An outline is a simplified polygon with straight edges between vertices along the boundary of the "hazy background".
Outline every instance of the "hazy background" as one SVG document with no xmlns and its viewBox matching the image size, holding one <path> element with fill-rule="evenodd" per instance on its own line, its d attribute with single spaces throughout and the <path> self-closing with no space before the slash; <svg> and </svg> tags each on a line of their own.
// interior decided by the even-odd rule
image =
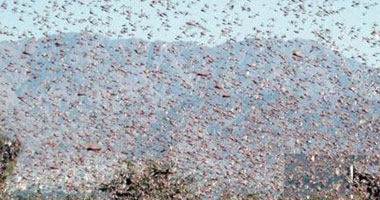
<svg viewBox="0 0 380 200">
<path fill-rule="evenodd" d="M 378 54 L 380 49 L 379 40 L 379 28 L 380 18 L 377 12 L 380 8 L 378 0 L 347 1 L 343 0 L 331 1 L 267 0 L 263 1 L 251 0 L 208 0 L 186 1 L 162 0 L 155 1 L 139 0 L 121 0 L 94 1 L 34 0 L 30 1 L 10 0 L 4 0 L 0 9 L 0 40 L 17 40 L 27 37 L 40 37 L 44 34 L 55 34 L 61 32 L 78 32 L 86 30 L 106 35 L 112 38 L 129 38 L 134 37 L 153 41 L 157 40 L 170 41 L 178 40 L 199 42 L 213 46 L 224 42 L 228 39 L 241 40 L 245 37 L 284 37 L 284 39 L 292 39 L 297 38 L 317 40 L 321 43 L 342 51 L 349 57 L 353 56 L 361 62 L 365 62 L 372 67 L 379 67 L 380 63 Z M 191 26 L 188 22 L 198 23 L 197 27 Z"/>
</svg>

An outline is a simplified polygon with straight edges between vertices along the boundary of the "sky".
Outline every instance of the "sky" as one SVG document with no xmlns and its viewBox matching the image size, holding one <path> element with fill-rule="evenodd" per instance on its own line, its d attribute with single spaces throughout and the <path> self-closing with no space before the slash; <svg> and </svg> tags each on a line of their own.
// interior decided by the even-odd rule
<svg viewBox="0 0 380 200">
<path fill-rule="evenodd" d="M 229 39 L 241 40 L 247 37 L 258 37 L 267 38 L 278 37 L 286 40 L 296 38 L 316 40 L 336 50 L 343 51 L 344 55 L 348 57 L 354 56 L 358 61 L 366 61 L 371 67 L 380 67 L 380 35 L 370 35 L 375 30 L 379 31 L 380 17 L 376 14 L 380 9 L 379 0 L 362 0 L 358 1 L 338 0 L 333 1 L 299 0 L 186 0 L 179 1 L 173 0 L 105 0 L 101 1 L 69 0 L 4 0 L 0 9 L 0 41 L 9 40 L 17 41 L 26 37 L 42 37 L 47 34 L 56 34 L 60 32 L 75 32 L 88 31 L 114 38 L 138 38 L 152 41 L 159 40 L 171 42 L 179 40 L 184 41 L 193 41 L 212 46 L 222 43 Z M 331 38 L 328 42 L 320 37 Z M 362 38 L 370 38 L 369 43 Z M 371 46 L 370 42 L 376 44 Z"/>
</svg>

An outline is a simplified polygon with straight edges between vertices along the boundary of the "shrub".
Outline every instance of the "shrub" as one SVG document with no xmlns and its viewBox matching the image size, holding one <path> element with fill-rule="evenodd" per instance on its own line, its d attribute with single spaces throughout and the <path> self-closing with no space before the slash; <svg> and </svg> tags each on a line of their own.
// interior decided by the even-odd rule
<svg viewBox="0 0 380 200">
<path fill-rule="evenodd" d="M 103 191 L 109 192 L 113 199 L 197 199 L 197 197 L 191 186 L 194 182 L 193 177 L 181 177 L 175 174 L 176 169 L 174 165 L 170 164 L 167 164 L 157 161 L 150 160 L 138 166 L 128 161 L 126 169 L 121 170 L 117 173 L 115 178 L 109 184 L 103 184 L 100 189 Z"/>
<path fill-rule="evenodd" d="M 16 163 L 16 158 L 20 150 L 20 142 L 17 140 L 12 141 L 0 135 L 0 198 L 4 199 L 3 198 L 4 194 L 4 184 L 6 180 L 7 177 L 12 174 L 14 167 Z"/>
</svg>

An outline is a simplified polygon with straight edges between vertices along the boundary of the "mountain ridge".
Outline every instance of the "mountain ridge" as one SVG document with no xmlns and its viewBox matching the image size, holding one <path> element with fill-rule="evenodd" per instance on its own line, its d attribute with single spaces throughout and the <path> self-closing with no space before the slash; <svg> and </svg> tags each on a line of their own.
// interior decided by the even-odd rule
<svg viewBox="0 0 380 200">
<path fill-rule="evenodd" d="M 363 66 L 353 60 L 345 58 L 311 41 L 299 40 L 278 42 L 270 40 L 249 39 L 242 42 L 229 42 L 213 48 L 186 43 L 149 42 L 140 40 L 111 40 L 105 37 L 87 36 L 82 39 L 69 37 L 63 41 L 53 39 L 25 40 L 25 46 L 0 45 L 1 58 L 0 62 L 1 104 L 5 106 L 0 115 L 2 131 L 6 135 L 19 138 L 24 147 L 16 171 L 15 177 L 8 181 L 9 188 L 33 188 L 37 183 L 54 189 L 68 183 L 78 187 L 91 188 L 96 181 L 107 179 L 121 160 L 128 158 L 139 159 L 152 156 L 173 158 L 179 163 L 183 172 L 194 171 L 199 177 L 215 181 L 205 182 L 204 192 L 218 192 L 216 184 L 240 189 L 249 187 L 257 191 L 275 193 L 277 187 L 282 187 L 283 174 L 281 170 L 283 153 L 316 153 L 347 154 L 348 149 L 353 154 L 372 154 L 380 150 L 377 144 L 380 140 L 378 125 L 380 112 L 379 91 L 376 86 L 380 81 L 378 70 Z M 102 154 L 87 151 L 84 147 L 90 143 L 100 147 Z M 59 177 L 68 177 L 62 183 L 55 182 Z M 35 166 L 32 172 L 27 166 Z M 69 173 L 78 174 L 76 178 Z M 251 180 L 247 184 L 243 180 Z"/>
</svg>

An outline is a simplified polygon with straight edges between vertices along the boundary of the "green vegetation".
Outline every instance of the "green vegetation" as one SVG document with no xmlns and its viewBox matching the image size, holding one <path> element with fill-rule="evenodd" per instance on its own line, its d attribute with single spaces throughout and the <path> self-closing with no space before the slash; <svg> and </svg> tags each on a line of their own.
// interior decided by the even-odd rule
<svg viewBox="0 0 380 200">
<path fill-rule="evenodd" d="M 16 164 L 16 158 L 20 150 L 20 144 L 17 140 L 12 141 L 0 135 L 0 199 L 5 200 L 9 199 L 34 200 L 47 199 L 48 196 L 52 196 L 52 199 L 69 200 L 112 199 L 118 200 L 161 199 L 201 199 L 196 189 L 196 181 L 192 176 L 184 177 L 176 172 L 176 166 L 169 162 L 157 160 L 150 160 L 137 164 L 130 161 L 126 161 L 126 167 L 118 171 L 110 182 L 101 184 L 96 192 L 91 194 L 68 194 L 64 192 L 54 192 L 54 194 L 47 194 L 41 191 L 19 191 L 11 195 L 4 192 L 4 184 L 7 178 L 11 175 Z M 227 189 L 222 194 L 221 199 L 228 199 L 257 200 L 262 198 L 257 194 L 243 194 L 236 196 L 231 195 Z M 307 199 L 314 200 L 328 200 L 337 198 L 336 194 L 329 193 L 311 196 Z M 369 199 L 361 193 L 357 192 L 352 199 L 357 200 Z"/>
<path fill-rule="evenodd" d="M 4 199 L 5 194 L 3 194 L 4 186 L 4 184 L 7 178 L 11 175 L 12 175 L 14 168 L 16 164 L 16 158 L 20 150 L 20 145 L 19 141 L 15 140 L 16 141 L 12 141 L 5 137 L 0 135 L 0 199 Z"/>
<path fill-rule="evenodd" d="M 150 160 L 138 166 L 130 162 L 126 162 L 126 169 L 121 170 L 117 173 L 115 178 L 109 184 L 103 184 L 100 189 L 109 193 L 113 199 L 129 199 L 133 200 L 142 199 L 199 199 L 191 186 L 194 182 L 193 177 L 181 177 L 176 174 L 175 166 L 164 162 Z"/>
<path fill-rule="evenodd" d="M 169 200 L 174 199 L 201 199 L 197 192 L 195 178 L 190 176 L 184 177 L 176 173 L 176 166 L 171 163 L 154 160 L 150 160 L 137 165 L 130 161 L 126 161 L 126 168 L 119 171 L 111 182 L 107 184 L 103 184 L 100 189 L 109 193 L 113 199 L 121 200 L 160 199 L 165 199 Z M 244 194 L 237 196 L 231 195 L 226 189 L 221 198 L 224 200 L 240 199 L 245 200 L 257 200 L 261 198 L 256 194 Z"/>
<path fill-rule="evenodd" d="M 8 176 L 12 174 L 14 167 L 16 163 L 16 158 L 20 150 L 20 143 L 17 141 L 12 141 L 2 136 L 0 136 L 0 185 L 4 184 L 5 181 Z"/>
</svg>

